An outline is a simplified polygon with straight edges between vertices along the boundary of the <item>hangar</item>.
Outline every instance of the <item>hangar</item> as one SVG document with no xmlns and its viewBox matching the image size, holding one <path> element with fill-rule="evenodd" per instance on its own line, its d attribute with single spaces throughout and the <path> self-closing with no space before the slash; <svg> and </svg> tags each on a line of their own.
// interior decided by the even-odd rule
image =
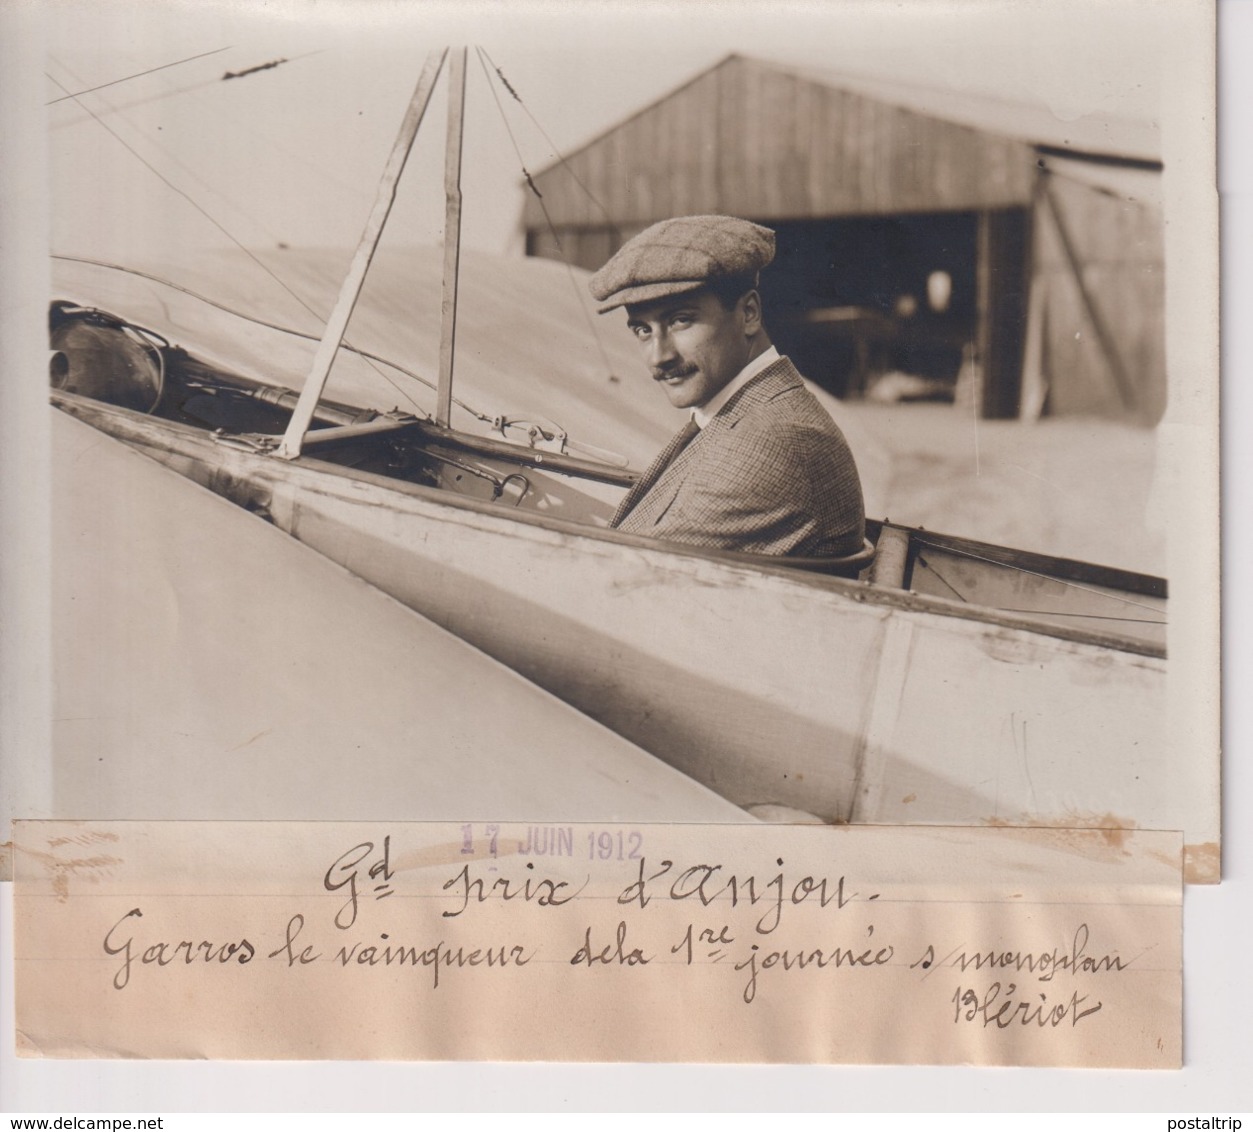
<svg viewBox="0 0 1253 1132">
<path fill-rule="evenodd" d="M 1161 168 L 1156 123 L 1086 119 L 1068 124 L 1039 108 L 835 76 L 733 54 L 535 174 L 523 210 L 527 252 L 595 270 L 628 238 L 659 219 L 682 214 L 727 213 L 765 223 L 778 232 L 777 260 L 763 275 L 762 290 L 772 337 L 809 377 L 840 397 L 867 396 L 896 384 L 911 394 L 968 399 L 989 419 L 1089 413 L 1152 425 L 1161 417 L 1166 399 Z"/>
</svg>

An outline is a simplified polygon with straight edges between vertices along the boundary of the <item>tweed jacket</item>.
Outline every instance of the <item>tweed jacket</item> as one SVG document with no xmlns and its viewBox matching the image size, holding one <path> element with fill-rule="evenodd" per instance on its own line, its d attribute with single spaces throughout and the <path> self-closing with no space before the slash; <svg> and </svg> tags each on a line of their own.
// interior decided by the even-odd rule
<svg viewBox="0 0 1253 1132">
<path fill-rule="evenodd" d="M 840 556 L 860 550 L 864 536 L 864 508 L 860 482 L 852 455 L 840 430 L 804 384 L 790 360 L 783 356 L 750 381 L 698 432 L 690 424 L 673 439 L 623 499 L 610 525 L 624 531 L 706 547 L 769 554 Z"/>
</svg>

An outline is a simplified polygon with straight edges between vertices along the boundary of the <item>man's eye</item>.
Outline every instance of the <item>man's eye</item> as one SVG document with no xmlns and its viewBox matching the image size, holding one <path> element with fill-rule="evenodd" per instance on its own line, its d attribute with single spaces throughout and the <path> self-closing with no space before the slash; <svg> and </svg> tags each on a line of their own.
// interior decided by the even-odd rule
<svg viewBox="0 0 1253 1132">
<path fill-rule="evenodd" d="M 630 327 L 631 332 L 638 338 L 641 339 L 645 338 L 648 334 L 648 327 L 637 324 Z"/>
<path fill-rule="evenodd" d="M 671 317 L 670 324 L 672 327 L 683 328 L 691 325 L 693 321 L 693 317 L 688 314 L 679 314 Z"/>
</svg>

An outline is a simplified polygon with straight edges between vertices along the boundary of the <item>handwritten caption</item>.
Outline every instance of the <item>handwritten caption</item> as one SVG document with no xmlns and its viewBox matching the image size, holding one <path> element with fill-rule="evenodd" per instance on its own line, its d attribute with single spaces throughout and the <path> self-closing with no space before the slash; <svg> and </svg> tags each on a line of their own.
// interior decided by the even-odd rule
<svg viewBox="0 0 1253 1132">
<path fill-rule="evenodd" d="M 16 953 L 18 1041 L 38 1056 L 78 1056 L 83 1048 L 129 1057 L 766 1062 L 1174 1067 L 1182 1051 L 1181 834 L 1137 830 L 1112 841 L 1103 831 L 628 823 L 107 823 L 25 822 L 17 824 Z"/>
<path fill-rule="evenodd" d="M 949 979 L 953 990 L 942 1002 L 951 1023 L 992 1029 L 1078 1027 L 1107 1007 L 1091 990 L 1091 977 L 1126 973 L 1136 961 L 1094 938 L 1090 924 L 1080 920 L 1025 947 L 980 941 L 884 932 L 875 914 L 886 892 L 862 885 L 850 874 L 792 871 L 780 855 L 763 871 L 739 871 L 713 860 L 650 856 L 641 829 L 590 829 L 576 842 L 574 827 L 527 827 L 521 836 L 505 836 L 499 825 L 464 826 L 457 861 L 408 871 L 397 864 L 399 846 L 390 833 L 353 844 L 337 854 L 315 878 L 321 896 L 267 933 L 223 939 L 178 938 L 149 930 L 143 905 L 131 906 L 108 927 L 99 945 L 112 962 L 111 985 L 116 992 L 188 967 L 274 965 L 293 974 L 316 964 L 360 971 L 382 968 L 423 970 L 430 991 L 439 992 L 453 978 L 511 975 L 535 964 L 564 964 L 576 977 L 595 978 L 598 971 L 643 969 L 652 966 L 720 969 L 715 993 L 736 996 L 746 1010 L 753 1008 L 776 980 L 870 979 L 883 969 L 910 972 L 913 980 Z M 494 916 L 489 926 L 475 923 L 487 906 L 498 910 L 524 906 L 546 919 L 537 932 L 534 917 Z M 365 908 L 399 897 L 403 908 L 367 930 Z M 501 934 L 480 937 L 481 925 Z"/>
</svg>

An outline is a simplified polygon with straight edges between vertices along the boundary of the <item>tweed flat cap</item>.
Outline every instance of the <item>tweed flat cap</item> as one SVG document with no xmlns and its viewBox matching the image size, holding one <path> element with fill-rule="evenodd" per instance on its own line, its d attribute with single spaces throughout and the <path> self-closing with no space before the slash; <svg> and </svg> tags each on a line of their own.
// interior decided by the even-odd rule
<svg viewBox="0 0 1253 1132">
<path fill-rule="evenodd" d="M 770 229 L 730 216 L 711 215 L 672 218 L 653 225 L 627 242 L 588 282 L 601 314 L 623 305 L 647 302 L 695 289 L 716 278 L 757 272 L 773 261 L 776 237 Z"/>
</svg>

